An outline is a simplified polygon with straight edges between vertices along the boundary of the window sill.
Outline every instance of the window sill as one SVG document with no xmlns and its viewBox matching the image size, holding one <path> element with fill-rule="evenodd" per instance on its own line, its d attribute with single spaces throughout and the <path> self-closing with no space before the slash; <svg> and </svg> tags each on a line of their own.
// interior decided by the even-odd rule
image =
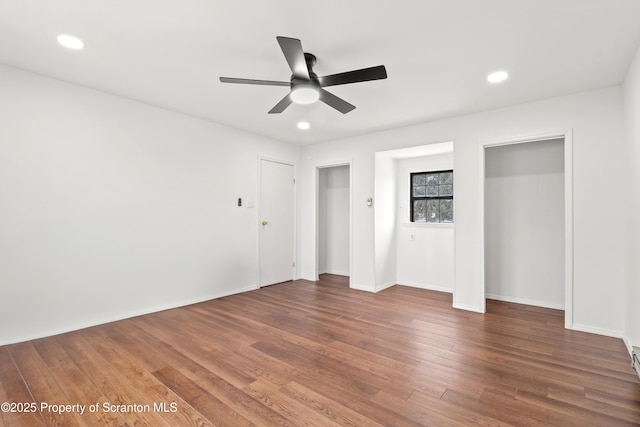
<svg viewBox="0 0 640 427">
<path fill-rule="evenodd" d="M 454 228 L 454 223 L 437 223 L 417 222 L 403 222 L 402 225 L 409 228 Z"/>
</svg>

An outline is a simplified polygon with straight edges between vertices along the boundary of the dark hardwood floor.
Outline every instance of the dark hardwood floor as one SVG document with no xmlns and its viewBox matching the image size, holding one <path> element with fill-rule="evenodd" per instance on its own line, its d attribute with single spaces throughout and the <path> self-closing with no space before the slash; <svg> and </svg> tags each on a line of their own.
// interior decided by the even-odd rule
<svg viewBox="0 0 640 427">
<path fill-rule="evenodd" d="M 608 426 L 640 424 L 640 385 L 622 340 L 565 330 L 561 311 L 490 301 L 485 315 L 451 309 L 451 295 L 399 286 L 374 294 L 349 289 L 345 278 L 325 275 L 320 282 L 294 281 L 207 302 L 28 342 L 0 347 L 0 402 L 6 402 L 0 415 L 4 426 L 351 426 L 434 426 L 469 425 Z"/>
</svg>

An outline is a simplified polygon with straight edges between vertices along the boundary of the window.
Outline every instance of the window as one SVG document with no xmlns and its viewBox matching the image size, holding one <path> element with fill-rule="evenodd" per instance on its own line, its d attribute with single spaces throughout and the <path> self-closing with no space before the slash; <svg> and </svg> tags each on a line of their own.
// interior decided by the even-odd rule
<svg viewBox="0 0 640 427">
<path fill-rule="evenodd" d="M 411 211 L 410 218 L 411 222 L 442 223 L 453 223 L 453 170 L 447 170 L 443 171 L 410 173 L 410 189 L 411 187 L 410 200 Z"/>
</svg>

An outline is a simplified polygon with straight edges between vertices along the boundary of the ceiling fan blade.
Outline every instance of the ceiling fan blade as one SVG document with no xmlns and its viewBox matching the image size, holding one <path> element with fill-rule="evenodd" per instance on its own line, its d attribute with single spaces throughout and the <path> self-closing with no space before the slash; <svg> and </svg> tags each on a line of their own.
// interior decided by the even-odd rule
<svg viewBox="0 0 640 427">
<path fill-rule="evenodd" d="M 292 102 L 291 98 L 290 97 L 288 93 L 285 97 L 268 112 L 270 114 L 278 114 L 283 112 Z"/>
<path fill-rule="evenodd" d="M 338 85 L 361 82 L 383 79 L 387 78 L 386 68 L 381 64 L 380 66 L 371 67 L 352 71 L 335 74 L 322 77 L 319 78 L 320 86 L 323 87 Z"/>
<path fill-rule="evenodd" d="M 307 66 L 304 54 L 300 40 L 292 38 L 278 36 L 277 40 L 286 59 L 294 77 L 306 80 L 310 80 L 309 72 Z"/>
<path fill-rule="evenodd" d="M 220 81 L 224 83 L 250 84 L 255 85 L 283 86 L 290 86 L 290 82 L 286 82 L 265 80 L 245 79 L 241 78 L 219 77 Z"/>
<path fill-rule="evenodd" d="M 349 112 L 356 108 L 355 106 L 334 95 L 329 92 L 325 90 L 320 88 L 320 100 L 330 106 L 344 114 Z"/>
</svg>

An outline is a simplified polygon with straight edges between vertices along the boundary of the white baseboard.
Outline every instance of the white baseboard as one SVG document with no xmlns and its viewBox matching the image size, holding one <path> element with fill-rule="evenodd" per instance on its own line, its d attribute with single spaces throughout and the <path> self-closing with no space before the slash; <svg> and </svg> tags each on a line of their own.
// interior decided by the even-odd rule
<svg viewBox="0 0 640 427">
<path fill-rule="evenodd" d="M 431 285 L 420 283 L 408 281 L 398 281 L 397 285 L 407 286 L 411 287 L 440 292 L 448 293 L 453 294 L 453 288 L 445 286 Z"/>
<path fill-rule="evenodd" d="M 388 288 L 395 286 L 396 282 L 389 282 L 382 285 L 378 286 L 377 285 L 375 291 L 376 293 Z"/>
<path fill-rule="evenodd" d="M 333 270 L 329 271 L 326 271 L 323 273 L 320 274 L 327 274 L 343 276 L 349 277 L 349 273 L 344 271 L 338 271 Z"/>
<path fill-rule="evenodd" d="M 351 289 L 375 293 L 376 291 L 375 289 L 368 286 L 351 283 L 350 286 Z"/>
<path fill-rule="evenodd" d="M 558 304 L 541 301 L 527 299 L 507 296 L 491 294 L 487 294 L 484 296 L 488 299 L 514 303 L 541 307 L 560 310 L 564 310 L 564 304 Z"/>
<path fill-rule="evenodd" d="M 367 286 L 355 284 L 350 284 L 350 288 L 352 289 L 364 291 L 368 292 L 377 293 L 383 290 L 393 286 L 395 285 L 395 282 L 391 282 L 378 286 L 374 287 L 374 288 Z"/>
<path fill-rule="evenodd" d="M 607 336 L 611 337 L 624 339 L 624 335 L 621 331 L 617 331 L 600 328 L 584 325 L 576 324 L 574 323 L 571 329 L 577 331 L 591 333 L 599 335 Z"/>
<path fill-rule="evenodd" d="M 453 308 L 468 311 L 479 313 L 485 313 L 477 306 L 467 305 L 454 302 L 452 305 Z"/>
<path fill-rule="evenodd" d="M 622 338 L 625 345 L 626 346 L 629 353 L 632 357 L 634 351 L 632 343 L 626 335 L 625 334 Z"/>
<path fill-rule="evenodd" d="M 636 373 L 640 380 L 640 347 L 633 345 L 628 337 L 625 334 L 622 338 L 631 358 L 632 367 Z"/>
</svg>

